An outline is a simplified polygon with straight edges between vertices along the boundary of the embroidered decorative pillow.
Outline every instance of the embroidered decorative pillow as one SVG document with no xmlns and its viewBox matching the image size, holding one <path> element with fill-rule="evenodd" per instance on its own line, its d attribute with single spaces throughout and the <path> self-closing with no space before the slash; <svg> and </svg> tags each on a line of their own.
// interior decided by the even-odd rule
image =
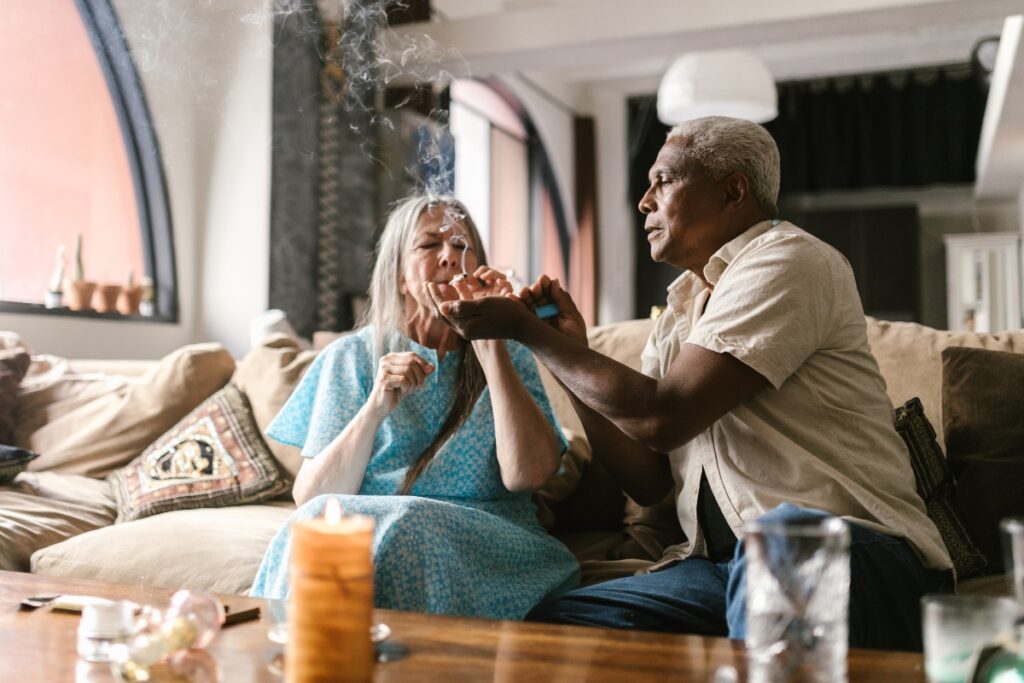
<svg viewBox="0 0 1024 683">
<path fill-rule="evenodd" d="M 229 384 L 205 401 L 158 439 L 130 464 L 109 476 L 119 509 L 117 522 L 124 522 L 172 510 L 239 505 L 253 503 L 276 497 L 288 489 L 274 458 L 261 437 L 246 398 L 236 386 Z"/>
<path fill-rule="evenodd" d="M 926 417 L 921 401 L 915 397 L 895 410 L 894 426 L 907 445 L 919 495 L 925 503 L 928 516 L 936 526 L 950 555 L 959 581 L 977 575 L 984 571 L 987 562 L 985 557 L 972 541 L 964 524 L 957 513 L 955 505 L 955 479 L 944 455 L 936 440 L 936 432 Z"/>
<path fill-rule="evenodd" d="M 26 468 L 29 462 L 38 456 L 38 454 L 30 451 L 0 444 L 0 484 L 8 483 L 16 476 Z"/>
</svg>

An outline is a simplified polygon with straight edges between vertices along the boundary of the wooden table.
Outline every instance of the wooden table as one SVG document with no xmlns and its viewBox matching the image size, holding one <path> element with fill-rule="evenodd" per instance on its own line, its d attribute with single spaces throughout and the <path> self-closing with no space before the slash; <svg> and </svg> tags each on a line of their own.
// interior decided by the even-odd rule
<svg viewBox="0 0 1024 683">
<path fill-rule="evenodd" d="M 374 680 L 380 683 L 406 681 L 530 681 L 679 681 L 710 682 L 718 666 L 733 665 L 742 673 L 744 666 L 743 646 L 727 639 L 434 616 L 378 609 L 376 618 L 392 627 L 391 644 L 404 647 L 408 653 L 397 661 L 378 664 Z M 0 681 L 103 681 L 112 677 L 96 677 L 95 667 L 86 670 L 75 654 L 77 615 L 41 610 L 20 612 L 17 605 L 27 596 L 50 592 L 96 595 L 164 606 L 173 591 L 133 586 L 54 578 L 0 571 Z M 235 610 L 258 605 L 264 606 L 262 619 L 225 628 L 208 650 L 219 666 L 222 681 L 277 682 L 283 680 L 267 666 L 281 649 L 267 639 L 269 616 L 264 601 L 246 597 L 221 596 Z M 853 650 L 849 657 L 850 682 L 924 681 L 922 656 L 917 654 Z"/>
</svg>

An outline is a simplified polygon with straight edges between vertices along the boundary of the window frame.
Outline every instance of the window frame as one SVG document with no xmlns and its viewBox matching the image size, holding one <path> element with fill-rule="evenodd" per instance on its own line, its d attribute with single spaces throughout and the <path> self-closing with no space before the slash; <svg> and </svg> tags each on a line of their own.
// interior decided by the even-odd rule
<svg viewBox="0 0 1024 683">
<path fill-rule="evenodd" d="M 108 87 L 108 93 L 119 121 L 132 178 L 139 218 L 144 265 L 148 277 L 152 279 L 155 293 L 155 310 L 152 316 L 100 313 L 92 310 L 74 311 L 66 308 L 50 309 L 41 304 L 0 300 L 0 313 L 15 313 L 154 322 L 177 323 L 179 318 L 173 227 L 161 153 L 141 82 L 116 13 L 109 0 L 75 0 L 75 5 L 88 35 Z"/>
</svg>

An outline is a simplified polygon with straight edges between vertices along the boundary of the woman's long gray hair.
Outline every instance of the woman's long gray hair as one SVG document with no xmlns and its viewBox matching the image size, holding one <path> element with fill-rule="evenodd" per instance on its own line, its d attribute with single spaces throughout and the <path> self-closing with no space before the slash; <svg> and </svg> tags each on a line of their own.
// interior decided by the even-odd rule
<svg viewBox="0 0 1024 683">
<path fill-rule="evenodd" d="M 405 257 L 412 244 L 420 218 L 424 212 L 438 206 L 444 206 L 446 218 L 443 225 L 461 221 L 468 233 L 469 245 L 477 256 L 478 265 L 487 265 L 483 245 L 475 224 L 465 206 L 454 197 L 415 195 L 400 201 L 393 209 L 378 242 L 377 258 L 371 278 L 368 307 L 362 323 L 373 325 L 376 355 L 378 359 L 392 351 L 408 350 L 408 345 L 404 343 L 406 333 L 405 302 L 400 286 L 403 275 Z M 468 418 L 487 382 L 471 344 L 466 343 L 464 355 L 457 374 L 453 402 L 437 436 L 410 467 L 398 492 L 399 495 L 408 495 L 417 479 L 427 468 L 440 449 Z"/>
</svg>

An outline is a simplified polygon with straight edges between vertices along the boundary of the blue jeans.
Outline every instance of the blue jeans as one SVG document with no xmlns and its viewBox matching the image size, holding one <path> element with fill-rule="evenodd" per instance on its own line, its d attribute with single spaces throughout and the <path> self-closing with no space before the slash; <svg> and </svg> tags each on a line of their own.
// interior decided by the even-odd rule
<svg viewBox="0 0 1024 683">
<path fill-rule="evenodd" d="M 528 614 L 527 620 L 595 626 L 685 633 L 745 639 L 746 629 L 746 561 L 743 544 L 739 542 L 732 560 L 718 563 L 702 558 L 687 558 L 650 574 L 627 577 L 578 589 L 541 603 Z M 921 651 L 921 596 L 953 589 L 949 571 L 925 570 L 905 540 L 881 534 L 859 525 L 850 524 L 851 584 L 849 614 L 849 641 L 851 647 Z M 762 521 L 813 521 L 829 517 L 829 513 L 783 504 L 764 515 Z"/>
</svg>

